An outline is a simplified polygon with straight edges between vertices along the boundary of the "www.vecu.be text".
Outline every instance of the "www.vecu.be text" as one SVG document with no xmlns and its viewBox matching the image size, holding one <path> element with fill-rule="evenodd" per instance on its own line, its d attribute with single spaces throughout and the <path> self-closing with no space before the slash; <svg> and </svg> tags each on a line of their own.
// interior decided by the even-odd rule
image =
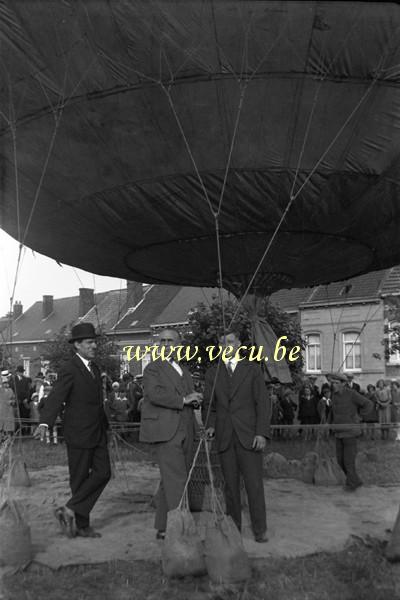
<svg viewBox="0 0 400 600">
<path fill-rule="evenodd" d="M 281 336 L 277 341 L 271 357 L 264 353 L 264 346 L 250 346 L 242 345 L 235 349 L 231 346 L 226 347 L 213 345 L 208 346 L 204 349 L 208 356 L 210 362 L 220 359 L 225 360 L 234 360 L 238 362 L 243 360 L 247 360 L 251 362 L 266 362 L 271 359 L 278 362 L 286 358 L 291 362 L 296 361 L 300 356 L 301 346 L 293 346 L 290 350 L 282 343 L 286 340 L 288 340 L 287 336 Z M 179 360 L 190 361 L 197 360 L 201 362 L 200 348 L 197 346 L 180 345 L 174 346 L 161 346 L 155 344 L 142 346 L 140 345 L 123 347 L 128 363 L 132 360 L 141 361 L 150 354 L 152 361 L 160 360 L 167 361 L 172 358 Z"/>
</svg>

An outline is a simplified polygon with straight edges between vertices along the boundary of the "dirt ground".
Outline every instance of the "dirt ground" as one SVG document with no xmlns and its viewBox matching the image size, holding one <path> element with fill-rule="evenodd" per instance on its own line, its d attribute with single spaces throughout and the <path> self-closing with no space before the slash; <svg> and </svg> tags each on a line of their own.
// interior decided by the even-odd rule
<svg viewBox="0 0 400 600">
<path fill-rule="evenodd" d="M 92 514 L 92 523 L 103 535 L 98 539 L 69 539 L 62 536 L 53 515 L 54 508 L 68 500 L 67 468 L 63 466 L 53 466 L 30 473 L 32 487 L 12 487 L 9 494 L 23 505 L 24 516 L 31 528 L 35 562 L 54 569 L 69 565 L 104 563 L 111 560 L 149 560 L 158 562 L 160 558 L 160 543 L 155 540 L 153 525 L 154 511 L 150 503 L 158 483 L 158 468 L 148 462 L 118 464 L 115 476 L 104 491 Z M 296 557 L 321 552 L 334 552 L 343 549 L 351 536 L 363 537 L 370 536 L 384 541 L 388 536 L 387 530 L 393 526 L 399 506 L 400 486 L 365 486 L 353 493 L 345 493 L 341 487 L 319 487 L 288 479 L 277 479 L 264 482 L 268 511 L 269 543 L 259 545 L 252 539 L 247 512 L 245 510 L 243 535 L 245 548 L 252 558 L 275 557 Z M 196 516 L 202 534 L 202 513 Z"/>
</svg>

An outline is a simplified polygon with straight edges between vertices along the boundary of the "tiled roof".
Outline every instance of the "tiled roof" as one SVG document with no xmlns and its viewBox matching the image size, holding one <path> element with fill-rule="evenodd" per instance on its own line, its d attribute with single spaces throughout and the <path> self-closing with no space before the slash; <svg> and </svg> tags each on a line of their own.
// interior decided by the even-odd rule
<svg viewBox="0 0 400 600">
<path fill-rule="evenodd" d="M 118 322 L 113 331 L 117 332 L 129 330 L 132 331 L 149 330 L 151 325 L 179 292 L 181 288 L 180 286 L 164 285 L 153 285 L 148 290 L 143 300 L 134 311 L 128 310 L 127 314 Z"/>
<path fill-rule="evenodd" d="M 99 327 L 99 322 L 104 331 L 108 331 L 113 328 L 124 314 L 126 310 L 126 302 L 127 290 L 125 289 L 113 290 L 106 292 L 95 294 L 95 304 L 81 320 L 80 322 L 91 322 L 97 327 Z"/>
<path fill-rule="evenodd" d="M 303 306 L 317 304 L 322 305 L 334 302 L 347 302 L 359 300 L 364 300 L 374 298 L 378 299 L 380 295 L 380 286 L 387 272 L 387 270 L 373 272 L 341 282 L 336 282 L 326 285 L 322 285 L 314 288 L 308 299 L 301 303 Z"/>
<path fill-rule="evenodd" d="M 96 305 L 89 310 L 83 318 L 79 320 L 79 295 L 75 296 L 53 300 L 53 311 L 46 319 L 42 319 L 42 301 L 38 301 L 26 310 L 23 314 L 13 321 L 12 328 L 12 342 L 26 342 L 53 339 L 63 326 L 69 326 L 79 321 L 84 322 L 92 322 L 97 330 L 100 323 L 106 331 L 110 329 L 118 320 L 125 307 L 126 297 L 126 289 L 121 290 L 114 290 L 95 294 Z M 7 328 L 1 333 L 4 339 L 9 341 L 9 329 Z"/>
<path fill-rule="evenodd" d="M 42 301 L 38 301 L 26 310 L 23 314 L 13 321 L 12 328 L 12 342 L 17 342 L 47 340 L 53 339 L 54 337 L 64 325 L 69 325 L 77 320 L 79 308 L 79 296 L 58 299 L 54 299 L 53 304 L 53 311 L 46 319 L 42 320 Z M 7 328 L 3 333 L 4 337 L 9 341 L 9 331 Z"/>
<path fill-rule="evenodd" d="M 202 303 L 209 306 L 214 300 L 219 298 L 219 293 L 217 288 L 210 288 L 186 287 L 180 288 L 176 295 L 159 315 L 155 319 L 151 325 L 158 325 L 180 323 L 188 322 L 188 314 L 191 309 L 195 309 L 198 304 Z M 228 293 L 223 289 L 223 298 L 228 298 Z"/>
<path fill-rule="evenodd" d="M 287 290 L 280 290 L 274 293 L 270 296 L 270 300 L 273 304 L 277 305 L 280 309 L 286 312 L 293 312 L 299 310 L 299 305 L 307 300 L 311 294 L 314 288 L 294 288 Z"/>
<path fill-rule="evenodd" d="M 400 266 L 397 266 L 387 270 L 386 275 L 383 281 L 381 287 L 381 291 L 380 289 L 382 295 L 389 295 L 400 294 Z"/>
<path fill-rule="evenodd" d="M 289 312 L 294 311 L 298 311 L 300 306 L 302 307 L 320 305 L 331 303 L 358 301 L 374 298 L 378 299 L 381 295 L 400 294 L 400 265 L 389 269 L 373 272 L 344 281 L 332 283 L 327 285 L 321 285 L 313 288 L 281 290 L 271 295 L 271 301 L 285 311 Z"/>
<path fill-rule="evenodd" d="M 10 320 L 9 317 L 5 316 L 5 317 L 0 318 L 0 332 L 4 331 L 4 329 L 6 329 L 9 324 Z"/>
</svg>

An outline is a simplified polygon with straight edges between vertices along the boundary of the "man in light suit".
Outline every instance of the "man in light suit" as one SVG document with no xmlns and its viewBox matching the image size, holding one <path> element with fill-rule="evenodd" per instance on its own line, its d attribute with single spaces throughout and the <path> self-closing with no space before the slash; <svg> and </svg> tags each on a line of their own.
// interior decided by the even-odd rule
<svg viewBox="0 0 400 600">
<path fill-rule="evenodd" d="M 107 442 L 108 421 L 103 408 L 103 392 L 100 372 L 93 360 L 96 350 L 96 335 L 94 327 L 91 323 L 81 323 L 72 328 L 70 343 L 73 344 L 76 354 L 72 359 L 68 361 L 60 372 L 54 387 L 45 402 L 40 414 L 39 432 L 42 440 L 48 428 L 52 428 L 61 409 L 65 404 L 64 421 L 64 436 L 67 449 L 70 484 L 72 495 L 66 505 L 56 510 L 56 517 L 69 537 L 101 537 L 90 525 L 90 513 L 96 502 L 111 476 L 111 470 Z"/>
<path fill-rule="evenodd" d="M 152 444 L 160 471 L 161 481 L 157 496 L 157 505 L 155 523 L 158 539 L 164 539 L 167 522 L 167 513 L 178 506 L 183 493 L 189 469 L 194 437 L 195 424 L 193 408 L 202 401 L 202 395 L 194 391 L 192 378 L 187 368 L 177 362 L 175 352 L 171 361 L 155 360 L 145 368 L 143 376 L 144 397 L 141 410 L 140 441 Z M 160 332 L 160 347 L 164 346 L 167 350 L 180 344 L 179 333 L 171 328 Z"/>
<path fill-rule="evenodd" d="M 266 443 L 270 417 L 268 408 L 266 387 L 260 365 L 255 362 L 250 362 L 246 359 L 237 361 L 233 359 L 213 366 L 207 371 L 205 380 L 203 420 L 205 421 L 209 411 L 208 428 L 208 434 L 215 437 L 225 483 L 225 495 L 227 514 L 231 516 L 240 531 L 241 521 L 240 475 L 243 478 L 248 498 L 250 517 L 255 540 L 260 543 L 269 541 L 266 535 L 267 526 L 263 479 L 263 453 Z M 220 346 L 231 346 L 233 356 L 241 344 L 237 331 L 230 331 L 220 338 Z"/>
</svg>

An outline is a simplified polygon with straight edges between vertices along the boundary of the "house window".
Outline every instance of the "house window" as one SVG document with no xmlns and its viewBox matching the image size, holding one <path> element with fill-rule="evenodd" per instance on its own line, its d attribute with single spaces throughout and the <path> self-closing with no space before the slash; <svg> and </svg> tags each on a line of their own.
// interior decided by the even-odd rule
<svg viewBox="0 0 400 600">
<path fill-rule="evenodd" d="M 343 356 L 344 370 L 347 371 L 361 370 L 361 347 L 360 336 L 359 332 L 347 332 L 343 334 Z"/>
<path fill-rule="evenodd" d="M 25 373 L 24 373 L 28 378 L 30 375 L 30 359 L 28 358 L 24 358 L 23 361 L 23 365 Z"/>
<path fill-rule="evenodd" d="M 389 361 L 388 359 L 389 364 L 393 364 L 400 365 L 400 351 L 398 348 L 400 339 L 399 332 L 400 323 L 395 322 L 389 323 L 388 334 L 388 339 Z M 395 348 L 397 349 L 393 349 L 393 345 Z"/>
<path fill-rule="evenodd" d="M 129 372 L 129 360 L 128 362 L 126 353 L 120 353 L 119 357 L 120 369 L 120 376 L 122 379 L 123 374 L 127 372 Z"/>
<path fill-rule="evenodd" d="M 317 372 L 321 371 L 321 351 L 320 334 L 308 334 L 306 337 L 306 368 L 307 372 Z"/>
</svg>

